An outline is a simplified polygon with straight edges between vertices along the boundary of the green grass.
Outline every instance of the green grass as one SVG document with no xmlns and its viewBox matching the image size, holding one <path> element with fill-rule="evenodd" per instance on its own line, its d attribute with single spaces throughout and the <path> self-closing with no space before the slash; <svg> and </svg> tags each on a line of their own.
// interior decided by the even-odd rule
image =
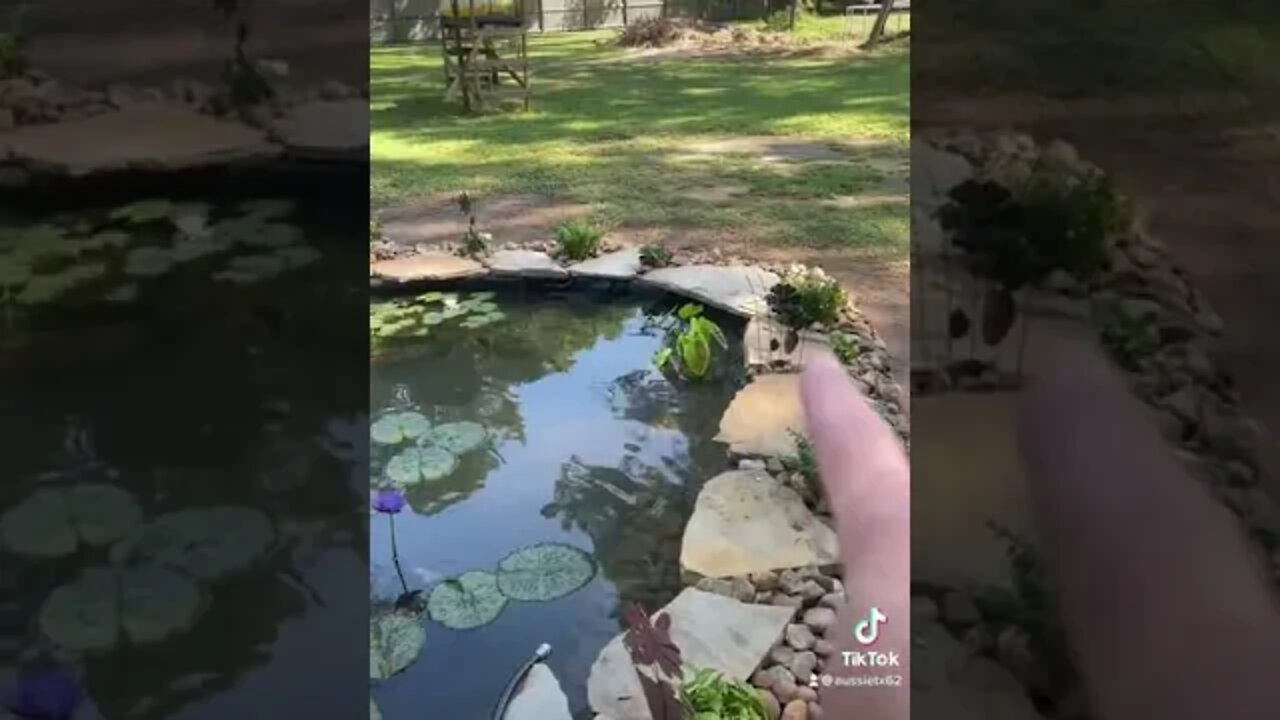
<svg viewBox="0 0 1280 720">
<path fill-rule="evenodd" d="M 438 46 L 378 48 L 371 55 L 371 197 L 375 208 L 433 193 L 465 191 L 481 198 L 496 193 L 536 193 L 593 206 L 592 220 L 604 227 L 656 225 L 724 230 L 770 244 L 853 249 L 906 256 L 908 212 L 905 200 L 851 209 L 820 203 L 820 199 L 875 189 L 883 176 L 860 159 L 904 159 L 907 154 L 909 74 L 906 45 L 854 56 L 634 61 L 609 44 L 613 30 L 530 36 L 530 57 L 534 69 L 532 111 L 465 116 L 457 105 L 445 102 Z M 861 149 L 851 162 L 765 163 L 751 154 L 698 153 L 691 150 L 700 141 L 743 135 L 777 136 L 779 140 L 856 141 Z M 744 196 L 717 203 L 689 196 L 699 189 L 730 185 L 747 190 Z"/>
</svg>

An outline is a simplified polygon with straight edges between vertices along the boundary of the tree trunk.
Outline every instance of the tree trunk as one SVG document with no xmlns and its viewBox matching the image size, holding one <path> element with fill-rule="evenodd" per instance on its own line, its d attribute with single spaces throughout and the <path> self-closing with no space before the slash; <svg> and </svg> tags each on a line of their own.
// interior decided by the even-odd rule
<svg viewBox="0 0 1280 720">
<path fill-rule="evenodd" d="M 870 47 L 875 45 L 883 40 L 886 25 L 893 8 L 893 0 L 881 0 L 881 7 L 863 47 Z"/>
<path fill-rule="evenodd" d="M 795 26 L 797 6 L 800 0 L 792 0 L 790 7 L 790 11 L 788 25 L 788 30 L 794 31 Z"/>
</svg>

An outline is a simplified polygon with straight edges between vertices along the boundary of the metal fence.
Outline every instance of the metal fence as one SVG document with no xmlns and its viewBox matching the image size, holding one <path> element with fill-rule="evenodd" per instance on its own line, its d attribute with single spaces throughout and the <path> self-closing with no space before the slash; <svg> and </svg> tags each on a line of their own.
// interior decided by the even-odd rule
<svg viewBox="0 0 1280 720">
<path fill-rule="evenodd" d="M 715 22 L 763 19 L 775 12 L 789 8 L 790 0 L 524 0 L 524 8 L 531 30 L 547 32 L 604 28 L 620 28 L 644 18 L 665 17 L 695 18 Z M 371 0 L 371 41 L 376 44 L 392 44 L 424 41 L 437 37 L 439 9 L 450 0 Z"/>
</svg>

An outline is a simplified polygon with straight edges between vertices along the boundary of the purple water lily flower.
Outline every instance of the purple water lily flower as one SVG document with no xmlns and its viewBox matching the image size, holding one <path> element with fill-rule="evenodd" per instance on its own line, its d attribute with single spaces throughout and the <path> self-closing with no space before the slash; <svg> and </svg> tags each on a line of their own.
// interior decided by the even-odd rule
<svg viewBox="0 0 1280 720">
<path fill-rule="evenodd" d="M 405 507 L 406 501 L 404 495 L 396 490 L 380 490 L 374 494 L 372 501 L 372 507 L 376 512 L 392 515 L 397 514 Z"/>
<path fill-rule="evenodd" d="M 13 685 L 6 690 L 3 697 L 3 704 L 6 710 L 17 718 L 24 720 L 70 720 L 84 699 L 84 693 L 75 677 L 63 670 L 22 673 Z"/>
</svg>

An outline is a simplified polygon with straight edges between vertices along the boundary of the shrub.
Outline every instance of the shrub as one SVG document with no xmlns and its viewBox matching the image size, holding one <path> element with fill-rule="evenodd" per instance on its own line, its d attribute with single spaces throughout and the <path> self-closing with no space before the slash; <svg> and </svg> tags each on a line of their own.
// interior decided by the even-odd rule
<svg viewBox="0 0 1280 720">
<path fill-rule="evenodd" d="M 597 255 L 604 236 L 604 232 L 585 220 L 576 220 L 561 225 L 556 231 L 556 240 L 560 255 L 570 260 L 581 261 Z"/>
<path fill-rule="evenodd" d="M 14 78 L 25 72 L 26 68 L 25 56 L 19 38 L 15 35 L 8 33 L 0 33 L 0 79 Z"/>
<path fill-rule="evenodd" d="M 673 254 L 665 245 L 659 244 L 650 244 L 642 247 L 639 255 L 641 264 L 645 267 L 650 268 L 661 268 L 669 266 L 673 259 Z"/>
<path fill-rule="evenodd" d="M 817 271 L 791 277 L 775 286 L 769 293 L 768 300 L 771 309 L 787 327 L 798 329 L 806 328 L 815 323 L 830 324 L 838 321 L 841 309 L 847 304 L 848 296 L 838 282 Z"/>
<path fill-rule="evenodd" d="M 833 333 L 830 337 L 830 342 L 832 350 L 835 355 L 840 362 L 846 365 L 850 365 L 854 363 L 858 356 L 859 352 L 859 348 L 856 342 L 847 335 L 843 333 Z"/>
<path fill-rule="evenodd" d="M 789 9 L 782 9 L 774 12 L 767 16 L 762 24 L 764 30 L 771 32 L 785 32 L 791 30 L 791 14 Z"/>
</svg>

